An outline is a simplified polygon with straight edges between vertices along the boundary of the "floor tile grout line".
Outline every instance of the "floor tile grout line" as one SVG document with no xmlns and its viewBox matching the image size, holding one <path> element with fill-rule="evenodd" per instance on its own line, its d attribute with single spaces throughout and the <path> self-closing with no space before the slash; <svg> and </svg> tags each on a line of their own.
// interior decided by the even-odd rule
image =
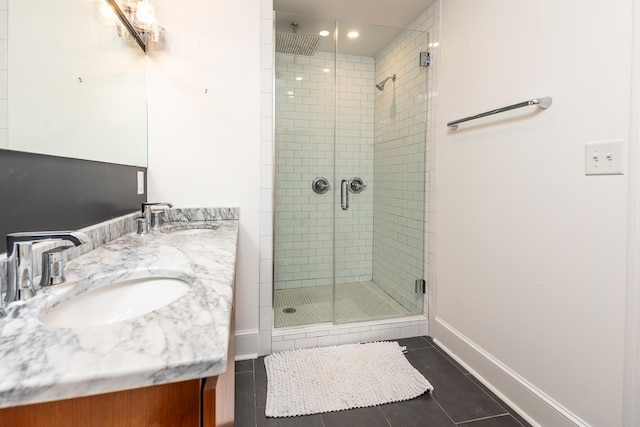
<svg viewBox="0 0 640 427">
<path fill-rule="evenodd" d="M 491 399 L 500 407 L 504 410 L 511 415 L 513 414 L 509 413 L 509 409 L 514 410 L 505 403 L 501 403 L 502 400 L 499 401 L 486 391 L 483 384 L 484 387 L 481 387 L 477 384 L 475 384 L 475 380 L 481 383 L 482 384 L 476 377 L 471 374 L 468 374 L 471 376 L 472 380 L 476 386 Z M 515 417 L 513 417 L 515 421 L 523 427 L 525 426 Z"/>
<path fill-rule="evenodd" d="M 465 370 L 464 371 L 455 363 L 451 360 L 449 355 L 444 352 L 444 350 L 440 349 L 436 344 L 432 347 L 446 358 L 445 359 L 461 372 L 474 383 L 475 386 L 479 389 L 492 400 L 501 408 L 506 411 L 509 415 L 513 415 L 507 411 L 509 410 L 505 406 L 498 401 L 482 387 L 476 384 L 474 380 L 480 382 L 473 374 Z M 514 419 L 520 426 L 525 427 L 515 416 Z"/>
<path fill-rule="evenodd" d="M 451 359 L 451 356 L 450 356 L 436 345 L 433 345 L 433 348 L 446 358 L 446 360 L 450 363 L 458 370 L 464 374 L 465 374 L 465 376 L 470 374 L 468 371 Z"/>
<path fill-rule="evenodd" d="M 455 421 L 452 418 L 448 413 L 437 400 L 435 397 L 432 397 L 434 402 L 435 402 L 438 406 L 450 420 L 454 426 L 455 425 L 456 425 Z"/>
<path fill-rule="evenodd" d="M 389 427 L 393 427 L 390 421 L 387 417 L 383 409 L 382 408 L 383 405 L 378 405 L 376 406 L 384 418 L 387 423 Z"/>
<path fill-rule="evenodd" d="M 258 423 L 257 399 L 257 394 L 256 383 L 257 385 L 256 376 L 256 360 L 258 359 L 252 359 L 252 364 L 253 368 L 252 372 L 253 384 L 253 397 L 254 409 L 253 407 L 254 413 L 254 417 L 255 427 L 257 427 Z"/>
<path fill-rule="evenodd" d="M 458 426 L 463 426 L 466 424 L 479 421 L 492 419 L 494 418 L 498 418 L 506 416 L 511 416 L 511 414 L 509 413 L 503 413 L 505 414 L 501 414 L 484 417 L 477 418 L 469 420 L 462 421 L 458 423 L 455 424 Z"/>
</svg>

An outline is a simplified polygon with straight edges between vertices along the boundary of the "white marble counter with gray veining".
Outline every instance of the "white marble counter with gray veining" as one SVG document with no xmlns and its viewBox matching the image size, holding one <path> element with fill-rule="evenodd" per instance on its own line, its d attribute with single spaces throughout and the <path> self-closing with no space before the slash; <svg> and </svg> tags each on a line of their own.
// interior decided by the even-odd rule
<svg viewBox="0 0 640 427">
<path fill-rule="evenodd" d="M 0 319 L 0 408 L 90 395 L 218 375 L 226 369 L 231 317 L 238 225 L 236 209 L 172 209 L 167 214 L 169 221 L 215 221 L 212 231 L 204 233 L 155 233 L 141 236 L 134 233 L 124 234 L 68 262 L 66 269 L 67 283 L 42 289 L 31 300 L 10 304 L 7 317 Z M 44 325 L 40 320 L 41 315 L 53 306 L 74 296 L 116 281 L 150 276 L 181 278 L 189 283 L 189 291 L 177 300 L 153 312 L 111 324 L 91 327 L 55 328 Z"/>
</svg>

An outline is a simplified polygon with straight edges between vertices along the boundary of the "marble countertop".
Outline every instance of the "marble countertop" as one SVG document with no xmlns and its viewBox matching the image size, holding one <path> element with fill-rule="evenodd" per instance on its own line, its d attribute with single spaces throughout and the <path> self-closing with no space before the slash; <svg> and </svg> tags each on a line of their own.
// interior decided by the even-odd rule
<svg viewBox="0 0 640 427">
<path fill-rule="evenodd" d="M 238 226 L 238 221 L 232 217 L 214 221 L 218 228 L 204 233 L 157 233 L 140 236 L 134 233 L 125 234 L 70 261 L 66 268 L 67 283 L 42 289 L 31 300 L 11 304 L 6 318 L 0 318 L 0 408 L 90 395 L 218 375 L 226 369 L 232 305 Z M 112 282 L 149 276 L 181 278 L 191 285 L 187 293 L 170 304 L 150 313 L 108 325 L 70 328 L 54 328 L 44 325 L 38 318 L 50 308 L 69 298 Z M 169 220 L 179 221 L 221 219 L 217 217 L 204 217 L 174 210 Z"/>
</svg>

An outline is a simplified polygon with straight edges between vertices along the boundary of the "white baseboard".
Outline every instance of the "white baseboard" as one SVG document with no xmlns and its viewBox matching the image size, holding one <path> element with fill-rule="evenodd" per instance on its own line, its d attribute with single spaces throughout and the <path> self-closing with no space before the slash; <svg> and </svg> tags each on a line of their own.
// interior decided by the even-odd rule
<svg viewBox="0 0 640 427">
<path fill-rule="evenodd" d="M 260 337 L 258 329 L 251 329 L 249 330 L 239 330 L 235 332 L 235 360 L 238 361 L 240 360 L 255 359 L 258 355 L 260 348 Z"/>
<path fill-rule="evenodd" d="M 432 329 L 435 342 L 501 399 L 535 427 L 544 427 L 548 426 L 561 427 L 591 427 L 586 422 L 559 403 L 481 348 L 443 320 L 436 316 Z"/>
</svg>

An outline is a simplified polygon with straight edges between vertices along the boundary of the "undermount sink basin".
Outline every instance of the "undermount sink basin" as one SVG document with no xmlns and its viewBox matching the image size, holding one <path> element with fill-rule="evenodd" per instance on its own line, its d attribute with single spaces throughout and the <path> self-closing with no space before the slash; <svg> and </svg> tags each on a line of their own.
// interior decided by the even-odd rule
<svg viewBox="0 0 640 427">
<path fill-rule="evenodd" d="M 189 284 L 182 280 L 169 277 L 148 277 L 111 283 L 72 298 L 52 307 L 39 319 L 47 326 L 63 328 L 75 328 L 110 324 L 145 314 L 161 308 L 171 303 L 179 298 L 189 290 Z"/>
</svg>

